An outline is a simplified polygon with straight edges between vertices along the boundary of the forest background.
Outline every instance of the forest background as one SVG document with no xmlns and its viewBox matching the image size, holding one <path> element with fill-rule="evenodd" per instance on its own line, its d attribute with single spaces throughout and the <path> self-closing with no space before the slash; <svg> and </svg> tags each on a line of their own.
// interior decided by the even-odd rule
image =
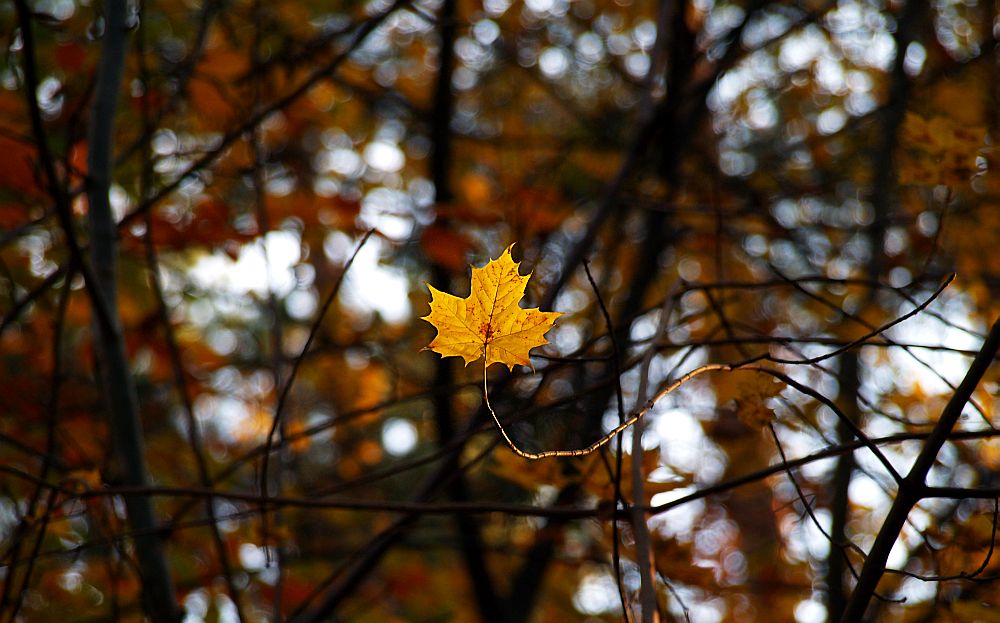
<svg viewBox="0 0 1000 623">
<path fill-rule="evenodd" d="M 13 0 L 0 10 L 0 621 L 487 621 L 986 621 L 1000 621 L 996 580 L 1000 445 L 997 416 L 1000 270 L 1000 3 L 995 0 L 183 0 Z M 528 365 L 487 369 L 489 404 L 521 454 L 600 447 L 574 456 L 526 459 L 506 444 L 484 401 L 484 367 L 430 353 L 429 288 L 471 295 L 469 265 L 482 266 L 511 245 L 522 275 L 532 272 L 524 305 L 562 313 Z"/>
</svg>

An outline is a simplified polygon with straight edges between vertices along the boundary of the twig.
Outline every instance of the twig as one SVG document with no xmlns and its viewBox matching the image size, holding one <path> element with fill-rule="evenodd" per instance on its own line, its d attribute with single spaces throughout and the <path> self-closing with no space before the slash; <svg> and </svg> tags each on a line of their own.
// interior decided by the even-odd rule
<svg viewBox="0 0 1000 623">
<path fill-rule="evenodd" d="M 824 527 L 822 523 L 817 517 L 803 490 L 794 475 L 793 469 L 788 464 L 788 460 L 782 444 L 772 423 L 768 422 L 769 431 L 781 458 L 780 465 L 785 468 L 785 472 L 795 491 L 804 511 L 817 529 L 829 543 L 831 547 L 843 551 L 847 548 L 854 550 L 863 555 L 864 553 L 858 546 L 850 542 L 845 543 L 836 541 Z M 851 573 L 857 578 L 857 573 L 845 555 L 845 560 Z M 831 548 L 831 556 L 834 555 Z"/>
<path fill-rule="evenodd" d="M 746 361 L 754 361 L 765 360 L 782 364 L 815 364 L 826 360 L 848 351 L 872 338 L 909 319 L 921 312 L 931 303 L 938 298 L 941 294 L 953 281 L 956 277 L 956 273 L 951 273 L 928 298 L 908 312 L 870 331 L 861 337 L 856 339 L 837 349 L 816 357 L 804 359 L 792 359 L 776 357 L 769 355 L 762 355 Z"/>
<path fill-rule="evenodd" d="M 982 574 L 987 568 L 996 548 L 996 540 L 1000 515 L 1000 497 L 993 497 L 994 506 L 991 529 L 990 544 L 984 559 L 974 571 L 970 572 L 962 571 L 956 574 L 931 576 L 918 574 L 900 570 L 887 569 L 887 573 L 892 573 L 921 580 L 927 582 L 939 582 L 952 580 L 985 581 L 996 581 L 1000 576 L 996 575 L 983 577 Z M 975 490 L 975 495 L 966 495 L 967 489 L 955 488 L 950 490 L 948 494 L 941 496 L 958 500 L 981 497 L 982 490 Z M 929 488 L 925 493 L 925 498 L 936 497 L 948 488 Z"/>
<path fill-rule="evenodd" d="M 770 269 L 795 289 L 811 299 L 870 330 L 877 329 L 874 325 L 858 315 L 850 313 L 841 307 L 819 295 L 809 290 L 795 280 L 786 275 L 773 265 L 769 265 Z M 951 390 L 955 390 L 955 385 L 933 366 L 915 354 L 910 346 L 901 344 L 885 335 L 880 336 L 888 345 L 899 347 L 908 354 L 911 358 L 941 381 Z M 987 425 L 992 425 L 982 406 L 972 398 L 971 403 Z"/>
<path fill-rule="evenodd" d="M 264 263 L 267 318 L 265 330 L 270 342 L 270 371 L 274 387 L 282 387 L 282 367 L 284 347 L 283 329 L 278 299 L 276 295 L 271 272 L 271 260 L 267 245 L 267 235 L 272 230 L 267 205 L 265 171 L 265 147 L 261 140 L 260 124 L 249 129 L 247 141 L 251 155 L 250 180 L 253 194 L 254 212 L 259 233 L 258 243 Z M 254 0 L 252 7 L 254 26 L 250 55 L 251 73 L 251 109 L 254 113 L 261 109 L 261 93 L 264 87 L 260 78 L 261 48 L 262 33 L 265 26 L 261 0 Z M 265 564 L 269 568 L 277 561 L 277 577 L 273 594 L 272 612 L 275 620 L 280 618 L 285 569 L 281 562 L 283 549 L 280 543 L 271 544 L 270 526 L 271 514 L 261 513 L 261 540 L 264 546 Z M 269 440 L 275 434 L 281 439 L 285 436 L 286 430 L 285 422 L 276 417 L 269 432 Z M 275 489 L 280 493 L 282 489 L 282 464 L 280 460 L 273 476 Z M 262 485 L 262 491 L 266 493 L 268 484 Z M 280 517 L 275 515 L 274 521 L 279 523 Z"/>
</svg>

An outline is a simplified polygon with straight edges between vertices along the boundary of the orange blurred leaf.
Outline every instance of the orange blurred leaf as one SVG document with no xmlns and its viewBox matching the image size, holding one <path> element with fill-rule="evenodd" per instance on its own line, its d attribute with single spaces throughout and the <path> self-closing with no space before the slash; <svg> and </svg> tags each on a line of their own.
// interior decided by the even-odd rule
<svg viewBox="0 0 1000 623">
<path fill-rule="evenodd" d="M 466 236 L 435 223 L 425 229 L 421 236 L 421 245 L 429 259 L 453 272 L 458 272 L 464 269 L 467 264 L 466 256 L 472 247 L 471 241 Z"/>
</svg>

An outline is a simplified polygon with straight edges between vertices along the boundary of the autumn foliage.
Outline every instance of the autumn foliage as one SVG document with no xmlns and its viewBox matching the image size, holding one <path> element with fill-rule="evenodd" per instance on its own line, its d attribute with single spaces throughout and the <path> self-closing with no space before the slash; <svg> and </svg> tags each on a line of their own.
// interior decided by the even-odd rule
<svg viewBox="0 0 1000 623">
<path fill-rule="evenodd" d="M 862 0 L 312 0 L 164 2 L 16 0 L 0 4 L 0 517 L 0 621 L 561 621 L 820 622 L 999 621 L 1000 428 L 997 412 L 1000 294 L 1000 74 L 997 0 L 871 2 Z"/>
</svg>

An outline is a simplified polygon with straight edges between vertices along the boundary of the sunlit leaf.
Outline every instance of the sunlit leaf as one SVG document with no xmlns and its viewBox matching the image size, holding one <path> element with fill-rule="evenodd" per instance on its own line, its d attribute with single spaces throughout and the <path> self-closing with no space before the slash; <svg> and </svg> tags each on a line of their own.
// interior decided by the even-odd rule
<svg viewBox="0 0 1000 623">
<path fill-rule="evenodd" d="M 519 306 L 531 274 L 520 276 L 517 263 L 511 258 L 510 245 L 497 260 L 492 260 L 483 267 L 472 269 L 471 294 L 463 299 L 428 286 L 432 294 L 431 313 L 423 318 L 438 329 L 438 334 L 427 348 L 445 356 L 461 356 L 467 365 L 485 356 L 487 367 L 493 363 L 502 363 L 512 369 L 515 364 L 530 366 L 529 353 L 531 348 L 549 343 L 543 336 L 562 313 L 558 312 L 542 312 L 538 308 L 524 309 Z"/>
</svg>

